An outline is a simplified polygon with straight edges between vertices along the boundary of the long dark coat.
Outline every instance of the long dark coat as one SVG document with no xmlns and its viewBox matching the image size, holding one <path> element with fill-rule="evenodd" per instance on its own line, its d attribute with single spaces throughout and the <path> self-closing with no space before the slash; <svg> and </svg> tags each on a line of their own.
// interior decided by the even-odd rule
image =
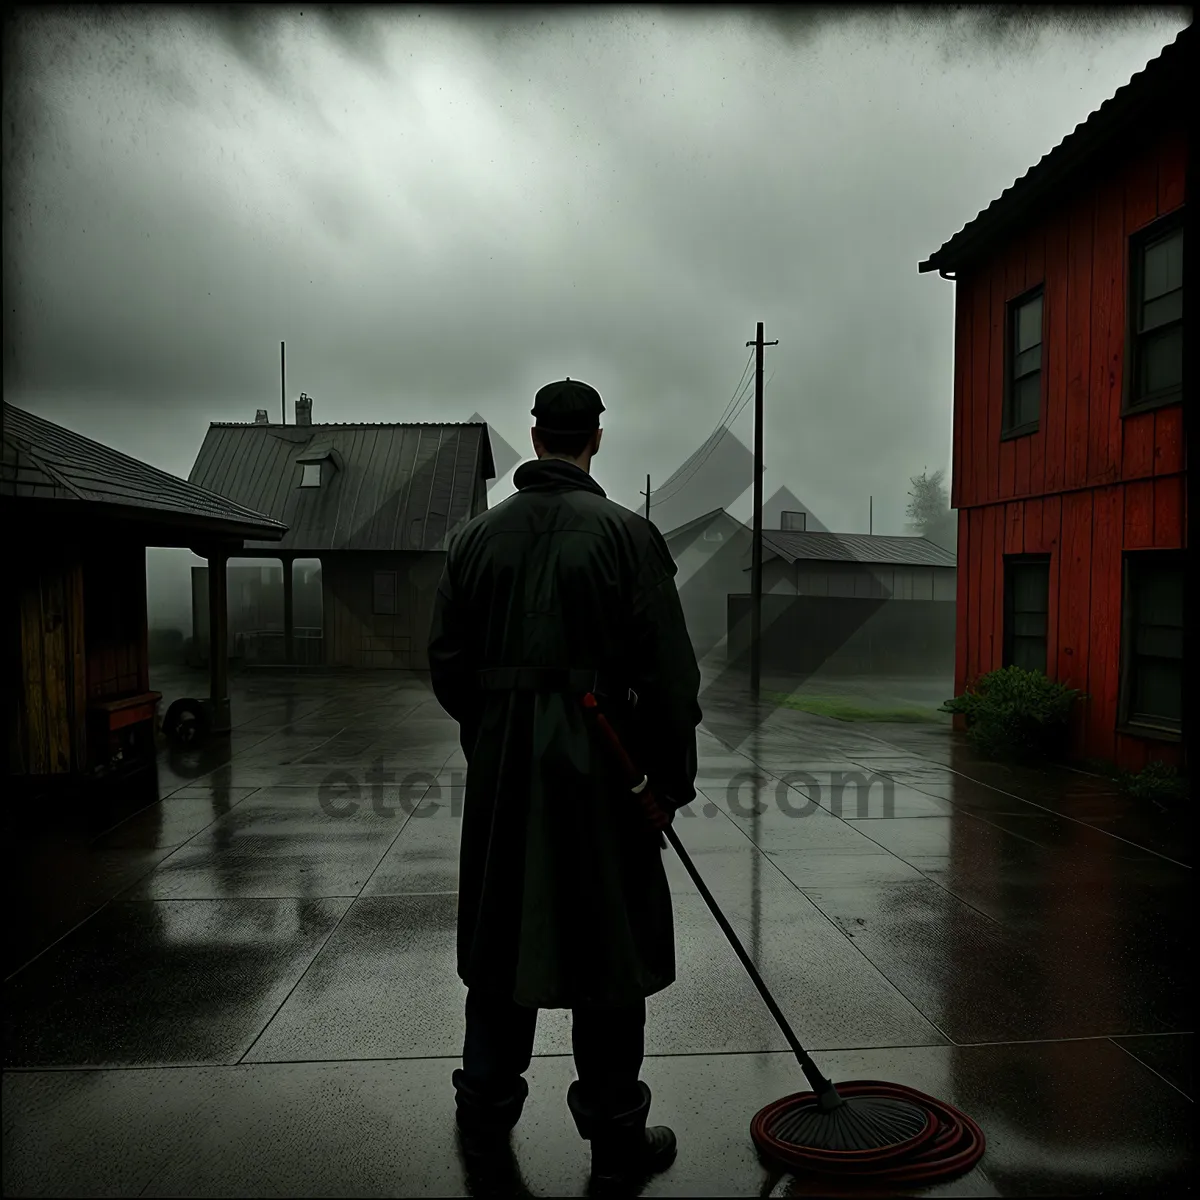
<svg viewBox="0 0 1200 1200">
<path fill-rule="evenodd" d="M 433 688 L 444 709 L 459 722 L 467 769 L 460 852 L 457 970 L 467 986 L 507 995 L 526 1006 L 553 1008 L 633 1003 L 668 986 L 676 978 L 672 910 L 659 837 L 648 828 L 575 693 L 481 690 L 479 670 L 497 667 L 597 669 L 628 680 L 640 697 L 634 712 L 612 710 L 614 724 L 659 791 L 679 806 L 694 799 L 700 675 L 675 586 L 675 567 L 661 534 L 650 522 L 611 501 L 587 472 L 561 459 L 524 463 L 513 479 L 520 491 L 465 526 L 451 541 L 435 606 L 429 649 Z"/>
</svg>

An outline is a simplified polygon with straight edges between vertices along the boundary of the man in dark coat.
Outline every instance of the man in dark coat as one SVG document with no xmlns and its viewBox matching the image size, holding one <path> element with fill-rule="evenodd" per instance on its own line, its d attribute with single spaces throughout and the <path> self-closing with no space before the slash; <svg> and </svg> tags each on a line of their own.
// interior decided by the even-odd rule
<svg viewBox="0 0 1200 1200">
<path fill-rule="evenodd" d="M 567 1097 L 580 1134 L 592 1141 L 593 1177 L 603 1180 L 663 1168 L 675 1155 L 671 1130 L 645 1127 L 651 1095 L 639 1078 L 643 1057 L 646 998 L 675 981 L 671 898 L 662 860 L 662 841 L 628 791 L 580 700 L 592 691 L 670 812 L 694 799 L 700 675 L 675 586 L 675 566 L 661 534 L 650 522 L 608 499 L 588 471 L 601 440 L 599 395 L 587 384 L 567 379 L 537 392 L 532 437 L 538 460 L 524 463 L 513 477 L 519 492 L 467 524 L 451 541 L 435 606 L 429 648 L 433 687 L 441 704 L 458 723 L 468 765 L 460 853 L 458 972 L 468 989 L 463 1067 L 454 1073 L 460 1127 L 470 1151 L 505 1142 L 524 1105 L 538 1008 L 571 1008 L 577 1079 Z"/>
</svg>

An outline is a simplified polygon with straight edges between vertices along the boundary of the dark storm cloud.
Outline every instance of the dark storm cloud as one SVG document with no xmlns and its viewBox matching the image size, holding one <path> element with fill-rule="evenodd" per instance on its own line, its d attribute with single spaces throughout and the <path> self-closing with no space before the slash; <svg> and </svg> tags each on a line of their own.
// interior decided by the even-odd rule
<svg viewBox="0 0 1200 1200">
<path fill-rule="evenodd" d="M 648 470 L 658 490 L 706 439 L 736 383 L 756 319 L 766 321 L 768 386 L 768 494 L 786 485 L 831 528 L 865 529 L 869 494 L 875 494 L 876 530 L 901 533 L 908 476 L 946 461 L 950 435 L 952 285 L 916 274 L 916 266 L 1173 37 L 1169 14 L 1116 15 L 1099 38 L 1094 14 L 1069 36 L 1060 16 L 1036 26 L 1026 10 L 638 9 L 423 9 L 176 8 L 133 16 L 38 14 L 5 87 L 5 170 L 5 390 L 48 416 L 186 475 L 209 419 L 252 419 L 256 407 L 279 413 L 278 341 L 288 341 L 288 393 L 314 396 L 316 420 L 466 419 L 477 411 L 521 453 L 528 453 L 528 397 L 544 381 L 567 374 L 596 383 L 610 408 L 598 473 L 610 493 L 633 502 Z M 735 431 L 749 445 L 748 413 Z"/>
<path fill-rule="evenodd" d="M 284 90 L 296 80 L 279 49 L 280 23 L 290 17 L 308 16 L 315 19 L 329 38 L 359 66 L 378 72 L 386 71 L 386 58 L 380 33 L 377 9 L 372 6 L 336 5 L 308 5 L 293 8 L 274 5 L 234 4 L 195 6 L 190 10 L 193 16 L 206 16 L 215 34 L 248 67 L 267 83 Z"/>
</svg>

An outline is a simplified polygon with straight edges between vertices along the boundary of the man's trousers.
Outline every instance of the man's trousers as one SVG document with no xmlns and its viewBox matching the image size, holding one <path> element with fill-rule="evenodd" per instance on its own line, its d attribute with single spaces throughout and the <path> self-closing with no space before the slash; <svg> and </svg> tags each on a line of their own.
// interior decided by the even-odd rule
<svg viewBox="0 0 1200 1200">
<path fill-rule="evenodd" d="M 507 1132 L 517 1123 L 529 1090 L 523 1074 L 530 1067 L 538 1010 L 471 989 L 466 1000 L 466 1032 L 462 1068 L 454 1072 L 453 1080 L 457 1091 L 458 1124 L 470 1132 Z M 642 1105 L 645 1092 L 639 1080 L 644 1054 L 645 1000 L 623 1008 L 582 1008 L 572 1010 L 572 1043 L 578 1083 L 573 1086 L 569 1103 L 582 1132 L 584 1112 L 589 1123 L 603 1122 Z"/>
</svg>

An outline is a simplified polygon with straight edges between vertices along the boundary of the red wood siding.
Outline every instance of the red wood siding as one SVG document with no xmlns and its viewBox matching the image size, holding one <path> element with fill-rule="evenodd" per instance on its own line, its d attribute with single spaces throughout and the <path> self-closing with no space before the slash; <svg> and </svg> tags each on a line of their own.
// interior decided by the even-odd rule
<svg viewBox="0 0 1200 1200">
<path fill-rule="evenodd" d="M 1047 663 L 1051 675 L 1088 696 L 1077 710 L 1076 751 L 1086 757 L 1118 759 L 1123 765 L 1141 767 L 1151 757 L 1177 762 L 1179 746 L 1155 741 L 1151 753 L 1138 748 L 1143 740 L 1117 734 L 1123 550 L 1179 548 L 1185 496 L 1183 476 L 1176 476 L 1102 488 L 1080 490 L 1057 496 L 961 510 L 959 516 L 958 622 L 955 690 L 1003 664 L 1003 557 L 1015 554 L 1050 555 Z"/>
<path fill-rule="evenodd" d="M 1188 145 L 1183 130 L 1172 130 L 1146 149 L 1137 148 L 1105 174 L 1082 182 L 1042 219 L 958 277 L 955 325 L 955 384 L 952 501 L 959 510 L 958 615 L 956 689 L 1003 662 L 1003 557 L 1019 553 L 1050 555 L 1050 583 L 1047 660 L 1050 674 L 1088 694 L 1077 714 L 1076 751 L 1138 769 L 1153 758 L 1179 762 L 1180 745 L 1117 733 L 1124 551 L 1186 546 L 1186 469 L 1181 404 L 1122 418 L 1130 235 L 1184 203 Z M 1036 433 L 1002 441 L 1007 305 L 1038 282 L 1044 285 L 1042 405 Z"/>
</svg>

